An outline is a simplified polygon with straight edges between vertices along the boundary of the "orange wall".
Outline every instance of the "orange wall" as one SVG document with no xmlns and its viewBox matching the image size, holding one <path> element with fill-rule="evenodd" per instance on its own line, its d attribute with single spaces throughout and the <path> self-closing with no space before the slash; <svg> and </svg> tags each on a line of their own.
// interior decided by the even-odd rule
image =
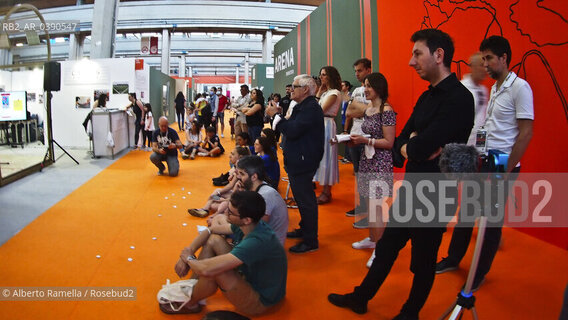
<svg viewBox="0 0 568 320">
<path fill-rule="evenodd" d="M 477 51 L 480 43 L 487 35 L 502 35 L 510 41 L 512 49 L 512 61 L 510 67 L 530 83 L 534 94 L 535 116 L 533 139 L 522 161 L 523 172 L 568 172 L 568 138 L 568 117 L 566 111 L 567 106 L 564 97 L 568 92 L 568 65 L 565 61 L 568 47 L 568 24 L 559 17 L 568 18 L 568 1 L 546 1 L 540 5 L 549 5 L 547 9 L 536 7 L 536 0 L 464 1 L 460 5 L 447 1 L 385 1 L 376 0 L 379 25 L 379 70 L 388 78 L 391 101 L 398 113 L 398 122 L 402 124 L 407 120 L 419 94 L 426 89 L 427 83 L 419 78 L 413 69 L 408 66 L 412 45 L 409 39 L 412 33 L 420 29 L 433 27 L 438 28 L 450 34 L 454 40 L 456 49 L 452 71 L 457 72 L 459 77 L 468 72 L 468 68 L 464 63 L 473 52 Z M 493 81 L 488 79 L 487 84 L 491 85 Z M 560 92 L 555 89 L 556 82 Z M 403 129 L 401 124 L 397 130 Z"/>
<path fill-rule="evenodd" d="M 452 71 L 457 72 L 459 78 L 469 70 L 464 63 L 472 53 L 478 50 L 480 42 L 486 37 L 492 35 L 502 35 L 510 41 L 512 49 L 512 69 L 529 82 L 533 90 L 535 111 L 534 134 L 530 145 L 522 160 L 523 172 L 568 172 L 568 116 L 565 96 L 568 92 L 568 65 L 565 61 L 568 50 L 568 2 L 558 0 L 539 3 L 547 8 L 536 7 L 537 0 L 462 1 L 461 5 L 450 1 L 404 1 L 376 0 L 379 26 L 379 69 L 389 80 L 390 101 L 398 113 L 396 130 L 400 131 L 408 118 L 418 97 L 427 87 L 427 83 L 419 78 L 413 69 L 408 66 L 412 45 L 410 37 L 416 30 L 435 27 L 449 33 L 453 38 L 456 49 Z M 568 248 L 568 232 L 566 228 L 529 228 L 522 231 L 566 249 Z M 486 83 L 489 87 L 494 80 L 488 79 Z"/>
</svg>

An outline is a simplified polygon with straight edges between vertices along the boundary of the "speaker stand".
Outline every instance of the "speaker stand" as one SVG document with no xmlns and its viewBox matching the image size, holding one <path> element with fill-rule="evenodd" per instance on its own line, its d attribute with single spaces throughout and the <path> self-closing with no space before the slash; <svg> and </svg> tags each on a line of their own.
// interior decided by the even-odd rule
<svg viewBox="0 0 568 320">
<path fill-rule="evenodd" d="M 71 155 L 60 145 L 55 141 L 57 140 L 52 139 L 52 142 L 56 144 L 64 153 L 68 156 L 78 165 L 79 165 L 79 162 Z M 59 159 L 62 155 L 60 157 L 54 160 L 54 162 Z"/>
</svg>

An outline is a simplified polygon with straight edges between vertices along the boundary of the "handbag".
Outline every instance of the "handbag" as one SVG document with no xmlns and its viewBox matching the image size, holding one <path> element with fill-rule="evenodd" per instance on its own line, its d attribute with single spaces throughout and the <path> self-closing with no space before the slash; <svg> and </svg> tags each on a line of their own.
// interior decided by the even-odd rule
<svg viewBox="0 0 568 320">
<path fill-rule="evenodd" d="M 163 284 L 157 295 L 157 299 L 160 304 L 170 304 L 171 309 L 177 312 L 183 308 L 190 300 L 192 295 L 193 287 L 197 284 L 197 279 L 182 280 L 172 283 L 171 284 L 169 278 L 164 286 Z M 171 302 L 175 302 L 180 305 L 176 308 Z"/>
<path fill-rule="evenodd" d="M 399 168 L 403 168 L 406 160 L 402 155 L 400 152 L 401 145 L 399 145 L 399 141 L 395 136 L 395 139 L 392 148 L 390 149 L 393 163 L 393 166 Z M 381 113 L 381 121 L 382 123 L 382 118 L 383 116 Z"/>
</svg>

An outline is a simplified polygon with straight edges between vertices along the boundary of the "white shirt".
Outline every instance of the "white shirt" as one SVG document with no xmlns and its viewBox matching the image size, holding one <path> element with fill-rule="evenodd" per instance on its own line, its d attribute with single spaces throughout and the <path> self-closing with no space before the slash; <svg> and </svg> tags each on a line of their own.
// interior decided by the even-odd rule
<svg viewBox="0 0 568 320">
<path fill-rule="evenodd" d="M 291 115 L 295 106 L 296 104 L 297 106 L 297 102 L 295 100 L 291 100 L 290 105 L 289 103 L 289 107 L 285 116 L 288 119 Z"/>
<path fill-rule="evenodd" d="M 371 102 L 365 98 L 364 87 L 365 86 L 361 86 L 353 90 L 352 96 L 353 100 L 359 102 L 363 103 L 368 104 Z M 363 133 L 361 127 L 364 120 L 364 116 L 359 118 L 353 118 L 352 121 L 352 125 L 350 133 L 353 134 L 362 135 Z"/>
<path fill-rule="evenodd" d="M 472 94 L 474 99 L 475 111 L 475 115 L 474 124 L 471 131 L 467 144 L 470 145 L 475 146 L 476 140 L 476 133 L 485 123 L 487 109 L 488 97 L 488 92 L 487 88 L 483 85 L 475 83 L 471 78 L 471 74 L 466 74 L 461 82 Z"/>
<path fill-rule="evenodd" d="M 238 108 L 246 106 L 250 103 L 250 94 L 248 94 L 244 96 L 239 96 L 233 104 L 232 107 L 235 108 L 237 114 L 237 118 L 236 121 L 245 122 L 246 122 L 246 117 L 243 112 L 242 112 L 238 110 L 237 109 Z"/>
<path fill-rule="evenodd" d="M 490 99 L 487 109 L 487 117 L 485 127 L 487 131 L 487 150 L 496 149 L 509 154 L 519 134 L 517 119 L 527 119 L 534 120 L 533 94 L 530 85 L 523 79 L 518 77 L 515 73 L 511 71 L 499 89 L 498 91 L 495 83 L 492 87 Z"/>
</svg>

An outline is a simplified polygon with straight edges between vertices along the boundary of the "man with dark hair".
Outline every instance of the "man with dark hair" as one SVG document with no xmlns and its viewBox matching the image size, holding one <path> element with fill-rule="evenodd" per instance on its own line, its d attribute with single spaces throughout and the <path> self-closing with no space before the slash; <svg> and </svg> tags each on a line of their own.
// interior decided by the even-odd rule
<svg viewBox="0 0 568 320">
<path fill-rule="evenodd" d="M 285 90 L 286 94 L 282 98 L 280 102 L 280 106 L 282 109 L 282 113 L 284 116 L 287 112 L 289 107 L 292 100 L 291 98 L 291 94 L 293 90 L 292 88 L 292 84 L 287 84 Z"/>
<path fill-rule="evenodd" d="M 443 64 L 446 68 L 450 68 L 453 57 L 454 51 L 453 41 L 449 35 L 436 29 L 425 29 L 416 32 L 411 36 L 411 41 L 415 43 L 421 41 L 425 42 L 425 43 L 428 48 L 431 55 L 440 50 L 441 48 L 444 52 L 443 59 Z M 417 71 L 421 77 L 424 79 L 420 73 L 420 70 L 417 69 Z"/>
<path fill-rule="evenodd" d="M 316 92 L 316 82 L 311 76 L 303 74 L 294 77 L 292 99 L 297 102 L 289 119 L 278 114 L 279 109 L 272 105 L 265 110 L 268 115 L 274 117 L 273 128 L 286 136 L 286 143 L 284 149 L 284 166 L 288 175 L 293 194 L 301 215 L 300 228 L 288 233 L 287 238 L 303 238 L 301 242 L 291 247 L 289 251 L 293 253 L 305 253 L 315 251 L 319 248 L 318 237 L 318 206 L 312 184 L 312 180 L 322 158 L 324 149 L 324 122 L 322 109 L 314 97 Z"/>
<path fill-rule="evenodd" d="M 216 117 L 215 124 L 215 129 L 217 130 L 218 123 L 220 123 L 220 137 L 224 139 L 224 111 L 228 105 L 229 104 L 228 99 L 225 95 L 222 94 L 222 90 L 220 87 L 217 92 L 217 95 L 219 99 L 219 104 Z"/>
<path fill-rule="evenodd" d="M 248 85 L 242 84 L 240 90 L 241 96 L 237 98 L 235 102 L 230 106 L 235 110 L 236 114 L 236 118 L 234 128 L 235 126 L 235 136 L 242 132 L 248 132 L 248 128 L 246 122 L 246 115 L 241 111 L 243 108 L 248 106 L 251 100 L 250 98 Z"/>
<path fill-rule="evenodd" d="M 513 71 L 509 71 L 509 64 L 511 60 L 511 50 L 508 40 L 500 36 L 492 36 L 482 41 L 480 48 L 483 64 L 487 72 L 496 82 L 492 87 L 485 122 L 481 128 L 473 128 L 481 135 L 486 134 L 484 150 L 498 150 L 509 155 L 506 167 L 508 181 L 514 181 L 521 168 L 520 161 L 526 150 L 532 137 L 534 116 L 533 97 L 531 87 L 525 80 L 518 77 Z M 472 291 L 478 290 L 490 268 L 498 249 L 501 237 L 503 220 L 496 224 L 491 224 L 486 230 L 478 267 L 472 286 Z M 466 252 L 472 235 L 472 227 L 462 227 L 454 229 L 447 257 L 440 261 L 436 267 L 436 272 L 441 273 L 456 269 Z M 496 193 L 492 193 L 492 200 L 497 199 Z M 494 203 L 489 207 L 494 208 Z M 497 185 L 496 181 L 492 185 Z"/>
<path fill-rule="evenodd" d="M 287 84 L 285 88 L 286 93 L 282 98 L 279 105 L 282 109 L 281 113 L 282 115 L 286 115 L 290 106 L 291 102 L 293 101 L 291 98 L 291 94 L 293 90 L 292 88 L 292 84 Z M 281 136 L 280 132 L 276 132 L 276 141 L 278 142 Z M 285 136 L 282 136 L 282 141 L 280 145 L 282 149 L 285 142 Z"/>
<path fill-rule="evenodd" d="M 215 87 L 211 87 L 209 94 L 210 94 L 209 101 L 210 106 L 212 113 L 211 122 L 209 123 L 214 126 L 215 132 L 216 134 L 217 126 L 217 116 L 219 104 L 219 98 L 217 95 L 217 88 Z"/>
<path fill-rule="evenodd" d="M 393 149 L 394 152 L 400 152 L 407 160 L 405 180 L 412 186 L 423 180 L 411 173 L 440 173 L 438 162 L 442 147 L 448 143 L 465 143 L 472 128 L 474 116 L 474 104 L 472 95 L 459 81 L 454 73 L 449 70 L 454 48 L 450 36 L 440 30 L 428 29 L 415 32 L 411 39 L 414 43 L 409 65 L 415 69 L 420 77 L 430 83 L 429 89 L 420 96 Z M 400 251 L 411 240 L 411 264 L 410 269 L 414 274 L 412 285 L 408 299 L 395 319 L 418 319 L 419 312 L 425 303 L 432 287 L 434 279 L 437 254 L 445 226 L 439 219 L 439 212 L 433 200 L 444 195 L 437 192 L 430 193 L 428 200 L 434 204 L 434 220 L 428 224 L 420 222 L 419 211 L 430 213 L 427 206 L 417 198 L 420 194 L 413 194 L 412 188 L 401 188 L 389 213 L 389 222 L 382 237 L 376 244 L 375 252 L 376 256 L 364 280 L 353 292 L 345 295 L 330 294 L 327 299 L 334 305 L 349 308 L 359 314 L 366 313 L 368 301 L 373 298 L 388 275 Z M 457 195 L 457 188 L 446 188 L 445 202 L 453 205 L 446 206 L 446 212 L 455 212 L 455 199 L 449 199 L 448 192 L 453 196 Z M 409 222 L 396 221 L 398 215 L 412 215 Z M 408 198 L 414 205 L 413 209 L 404 208 Z"/>
<path fill-rule="evenodd" d="M 265 181 L 266 176 L 264 162 L 259 156 L 245 156 L 237 161 L 237 175 L 238 183 L 243 189 L 257 192 L 263 197 L 266 203 L 266 213 L 262 218 L 272 229 L 283 246 L 284 244 L 289 223 L 287 208 L 286 204 L 279 193 L 267 183 Z"/>
<path fill-rule="evenodd" d="M 181 277 L 186 276 L 190 269 L 194 271 L 192 278 L 199 279 L 193 288 L 190 301 L 178 311 L 180 305 L 174 302 L 160 304 L 160 309 L 165 313 L 171 314 L 194 313 L 200 312 L 202 307 L 198 302 L 203 299 L 213 295 L 219 288 L 225 296 L 240 312 L 253 316 L 265 313 L 284 298 L 286 291 L 287 269 L 287 261 L 284 249 L 270 228 L 261 220 L 265 213 L 265 202 L 261 195 L 252 191 L 238 191 L 233 193 L 229 202 L 229 224 L 219 225 L 215 224 L 198 235 L 189 246 L 183 249 L 175 268 L 176 273 Z M 223 236 L 233 234 L 233 246 L 229 245 Z M 199 259 L 194 255 L 202 247 Z"/>
<path fill-rule="evenodd" d="M 286 204 L 278 192 L 264 181 L 266 177 L 264 162 L 259 156 L 244 156 L 237 161 L 236 170 L 237 187 L 242 190 L 253 191 L 258 193 L 264 198 L 266 205 L 266 210 L 262 220 L 267 223 L 276 235 L 283 246 L 284 244 L 289 222 L 287 208 Z M 213 216 L 207 223 L 224 224 L 229 223 L 223 214 L 226 210 L 227 206 L 227 201 L 221 201 L 216 214 L 220 217 Z M 201 209 L 189 209 L 188 211 L 191 215 L 202 218 L 208 216 L 208 211 Z"/>
<path fill-rule="evenodd" d="M 365 58 L 361 58 L 354 62 L 353 66 L 357 80 L 361 83 L 361 86 L 356 88 L 351 95 L 347 108 L 351 105 L 357 109 L 363 108 L 371 102 L 366 99 L 364 91 L 365 91 L 364 83 L 366 76 L 372 73 L 371 60 Z M 364 117 L 352 118 L 347 115 L 348 111 L 346 111 L 346 119 L 344 129 L 344 133 L 360 135 L 364 134 L 361 127 L 364 120 Z M 356 145 L 347 147 L 353 167 L 355 175 L 357 175 L 359 170 L 359 163 L 364 145 L 362 144 L 358 144 Z M 353 209 L 346 212 L 346 216 L 353 217 L 367 211 L 367 202 L 362 195 L 359 195 L 359 205 Z M 366 239 L 353 243 L 353 248 L 374 248 L 374 243 Z M 363 218 L 352 224 L 356 228 L 368 228 L 368 218 Z"/>
</svg>

